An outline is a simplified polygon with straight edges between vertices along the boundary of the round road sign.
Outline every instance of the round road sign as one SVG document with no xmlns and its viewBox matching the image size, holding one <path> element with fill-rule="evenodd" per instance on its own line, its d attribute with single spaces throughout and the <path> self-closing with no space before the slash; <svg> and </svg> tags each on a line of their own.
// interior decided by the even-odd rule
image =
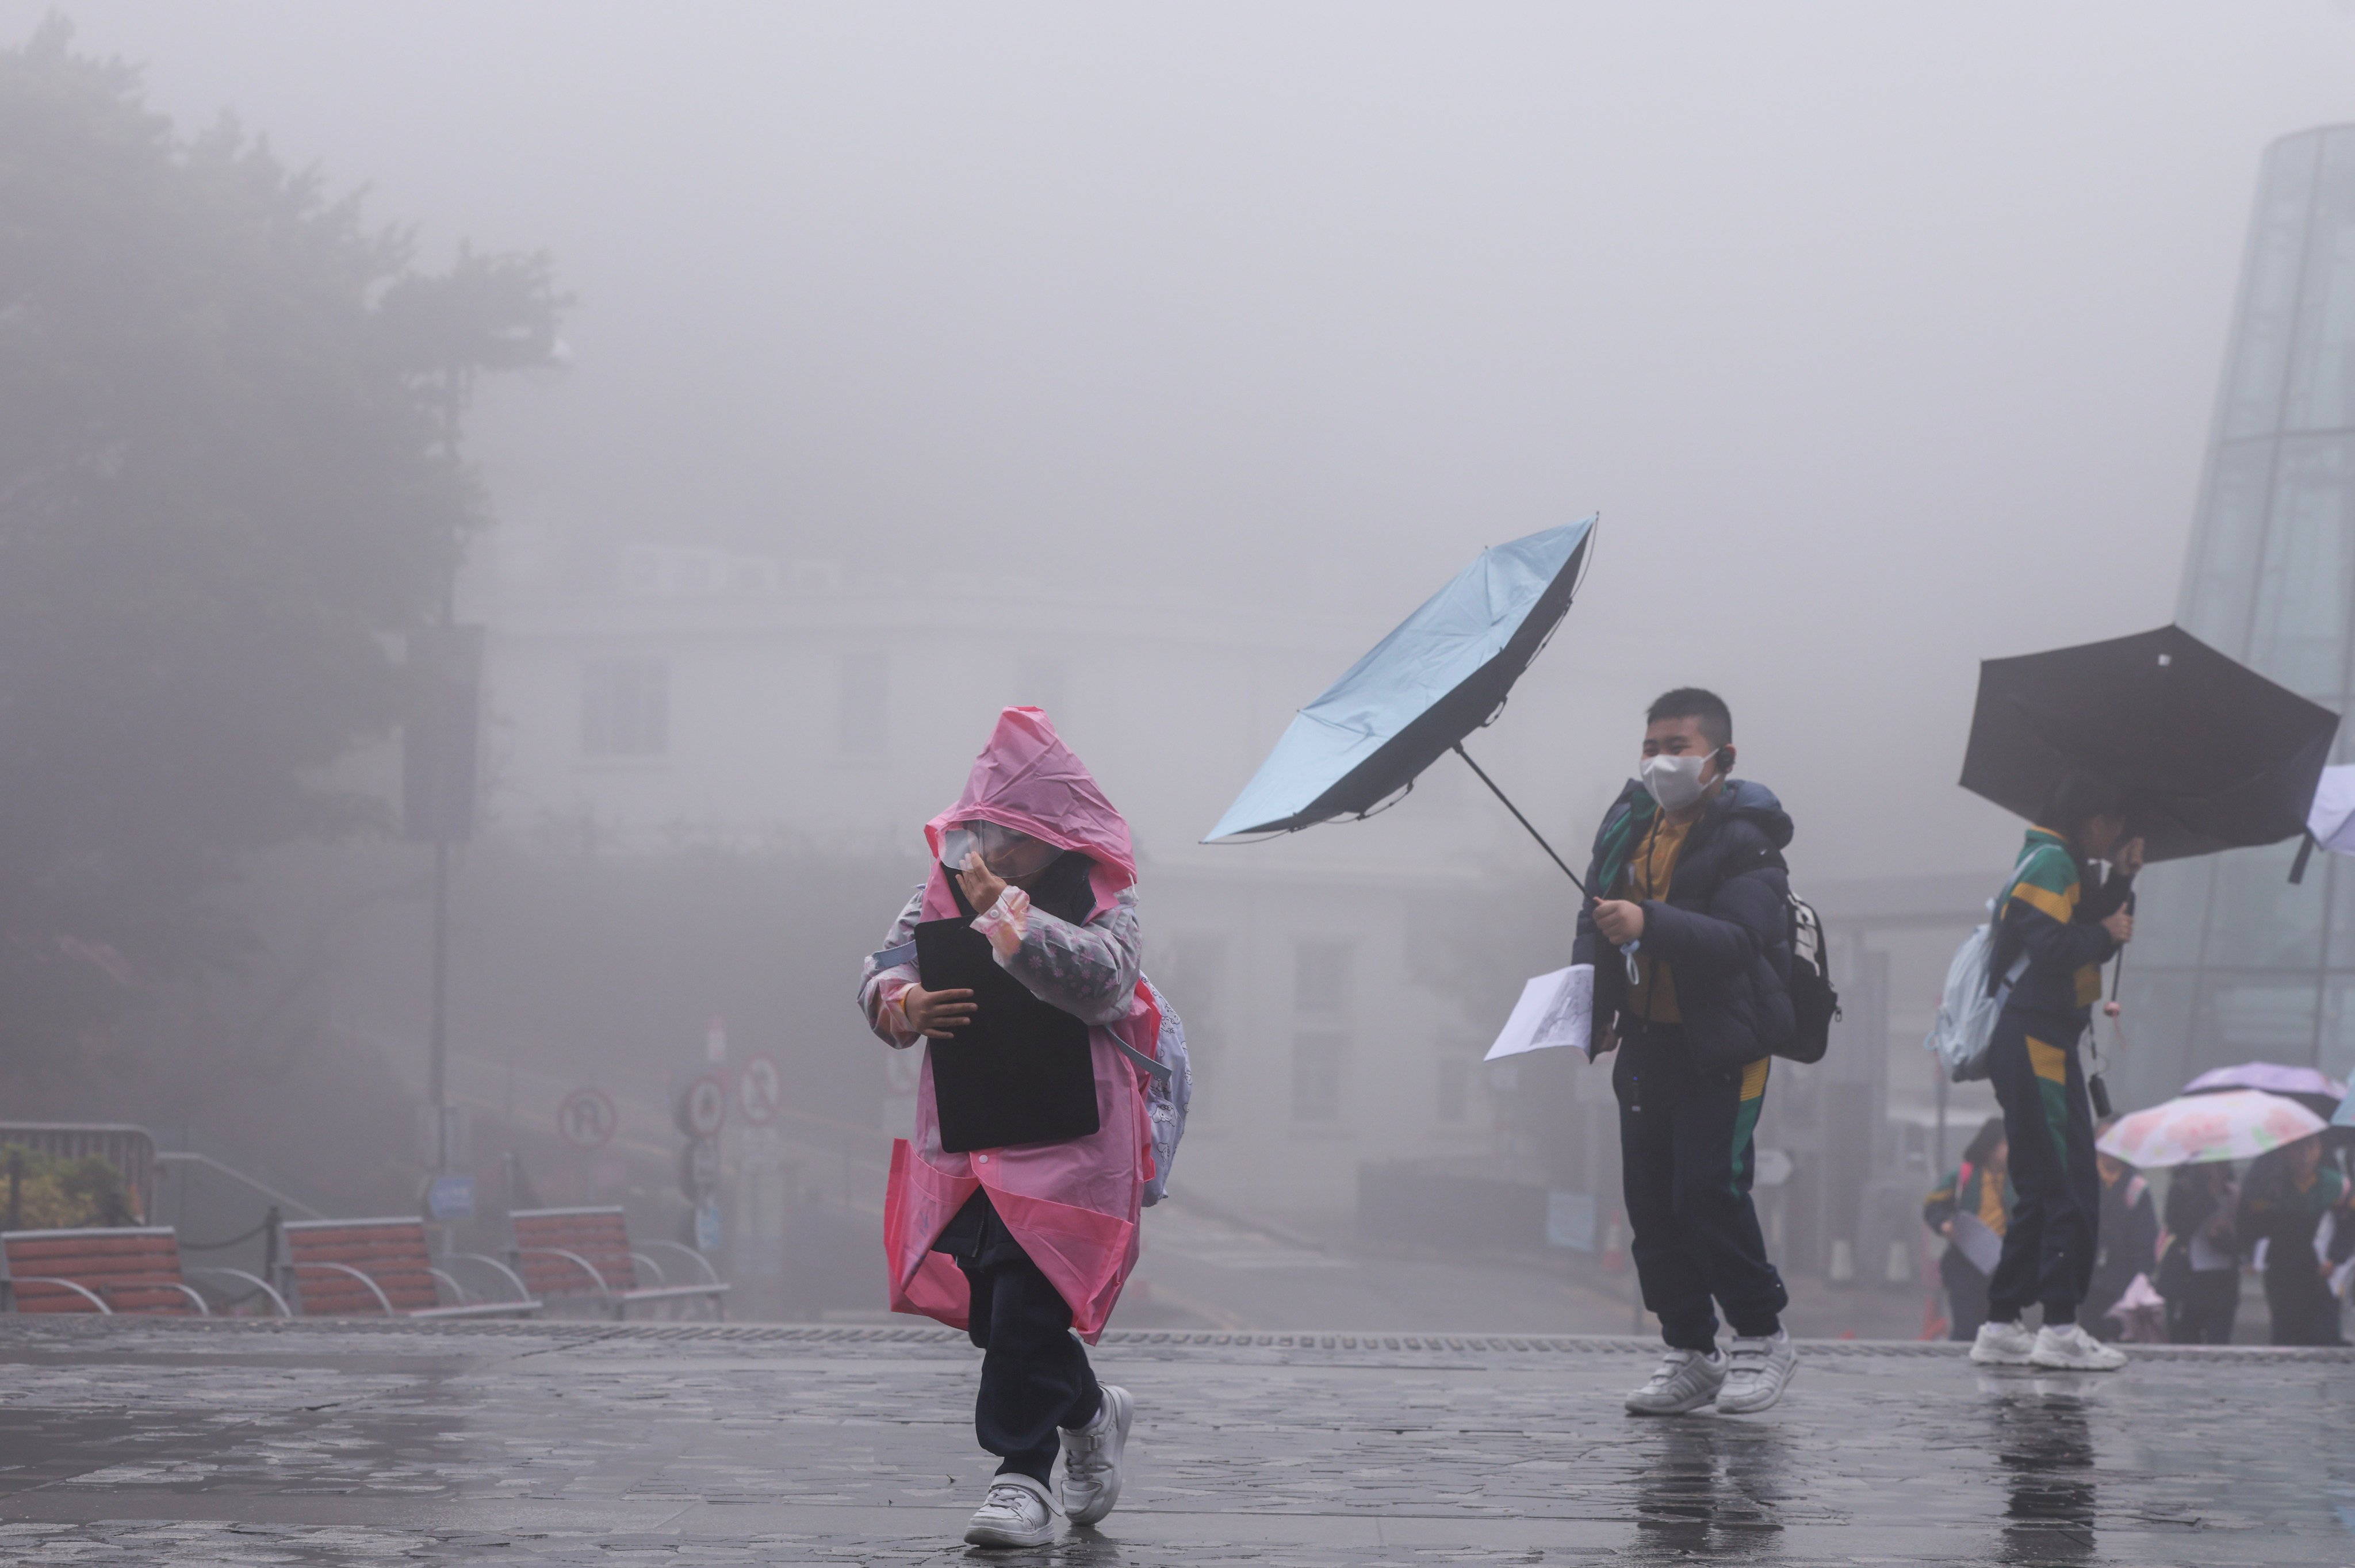
<svg viewBox="0 0 2355 1568">
<path fill-rule="evenodd" d="M 739 1074 L 738 1093 L 746 1120 L 753 1125 L 766 1126 L 773 1122 L 782 1107 L 783 1082 L 781 1071 L 771 1058 L 764 1054 L 753 1054 L 746 1060 Z"/>
<path fill-rule="evenodd" d="M 683 1151 L 680 1170 L 682 1189 L 692 1200 L 700 1200 L 717 1189 L 719 1182 L 721 1168 L 720 1147 L 715 1139 L 700 1138 L 689 1143 Z"/>
<path fill-rule="evenodd" d="M 566 1142 L 581 1149 L 593 1149 L 603 1146 L 613 1136 L 618 1125 L 618 1110 L 611 1095 L 597 1088 L 581 1088 L 570 1093 L 559 1104 L 558 1115 L 559 1131 Z"/>
<path fill-rule="evenodd" d="M 728 1095 L 717 1077 L 704 1076 L 696 1079 L 688 1086 L 680 1103 L 679 1118 L 682 1128 L 692 1137 L 706 1138 L 716 1136 L 724 1123 Z"/>
</svg>

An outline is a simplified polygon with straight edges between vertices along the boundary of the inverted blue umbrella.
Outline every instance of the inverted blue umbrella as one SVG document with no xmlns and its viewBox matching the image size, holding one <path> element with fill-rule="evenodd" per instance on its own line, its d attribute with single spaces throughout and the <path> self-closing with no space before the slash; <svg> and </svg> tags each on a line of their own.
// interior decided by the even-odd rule
<svg viewBox="0 0 2355 1568">
<path fill-rule="evenodd" d="M 1576 884 L 1578 877 L 1463 748 L 1464 737 L 1495 719 L 1516 680 L 1561 624 L 1584 571 L 1599 517 L 1592 517 L 1488 549 L 1296 715 L 1273 750 L 1204 842 L 1233 841 L 1289 832 L 1341 817 L 1364 817 L 1401 796 L 1433 762 L 1451 750 L 1460 756 Z"/>
</svg>

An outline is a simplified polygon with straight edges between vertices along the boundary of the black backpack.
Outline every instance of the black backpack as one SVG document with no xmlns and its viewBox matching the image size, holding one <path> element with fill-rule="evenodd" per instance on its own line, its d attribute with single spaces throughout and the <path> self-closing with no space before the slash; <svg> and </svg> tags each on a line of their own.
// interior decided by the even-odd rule
<svg viewBox="0 0 2355 1568">
<path fill-rule="evenodd" d="M 1808 1065 L 1821 1061 L 1828 1051 L 1830 1025 L 1841 1016 L 1838 996 L 1831 981 L 1829 955 L 1820 919 L 1814 908 L 1794 893 L 1787 898 L 1790 928 L 1791 972 L 1789 992 L 1796 1026 L 1792 1039 L 1772 1054 Z"/>
</svg>

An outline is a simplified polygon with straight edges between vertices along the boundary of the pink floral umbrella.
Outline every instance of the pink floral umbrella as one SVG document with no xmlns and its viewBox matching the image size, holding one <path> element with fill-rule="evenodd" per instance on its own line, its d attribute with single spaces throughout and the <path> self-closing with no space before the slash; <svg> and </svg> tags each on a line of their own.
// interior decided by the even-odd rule
<svg viewBox="0 0 2355 1568">
<path fill-rule="evenodd" d="M 2097 1148 L 2139 1169 L 2251 1158 L 2325 1130 L 2327 1123 L 2306 1107 L 2281 1095 L 2253 1090 L 2237 1090 L 2182 1096 L 2121 1118 L 2097 1142 Z"/>
</svg>

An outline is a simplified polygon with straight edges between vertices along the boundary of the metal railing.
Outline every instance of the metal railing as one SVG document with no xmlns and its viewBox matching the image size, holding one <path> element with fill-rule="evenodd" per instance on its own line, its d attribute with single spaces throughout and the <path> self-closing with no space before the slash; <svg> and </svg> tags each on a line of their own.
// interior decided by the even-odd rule
<svg viewBox="0 0 2355 1568">
<path fill-rule="evenodd" d="M 317 1210 L 238 1169 L 202 1153 L 167 1150 L 154 1153 L 151 1157 L 158 1165 L 181 1166 L 184 1210 L 186 1176 L 188 1171 L 200 1168 L 233 1180 L 266 1199 L 280 1210 L 313 1219 L 329 1218 Z"/>
<path fill-rule="evenodd" d="M 30 1152 L 55 1158 L 76 1159 L 95 1156 L 107 1160 L 118 1173 L 133 1206 L 134 1219 L 144 1224 L 155 1200 L 157 1151 L 153 1135 L 142 1125 L 119 1124 L 0 1123 L 0 1145 L 16 1145 Z"/>
</svg>

